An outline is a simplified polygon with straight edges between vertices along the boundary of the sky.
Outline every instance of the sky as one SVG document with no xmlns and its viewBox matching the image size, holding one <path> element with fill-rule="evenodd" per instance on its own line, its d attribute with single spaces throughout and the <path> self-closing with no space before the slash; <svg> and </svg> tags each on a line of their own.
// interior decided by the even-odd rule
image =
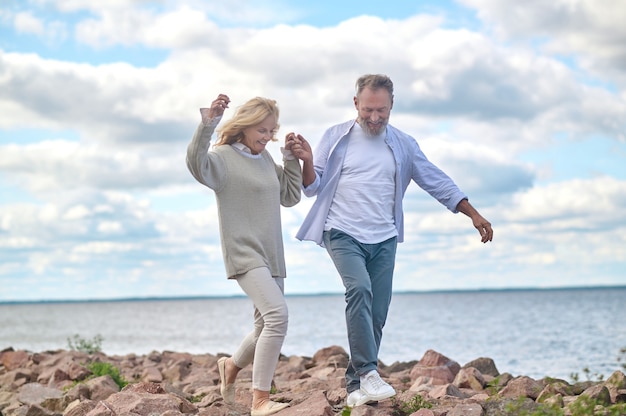
<svg viewBox="0 0 626 416">
<path fill-rule="evenodd" d="M 414 137 L 428 158 L 450 175 L 494 229 L 494 242 L 484 245 L 468 217 L 450 212 L 413 183 L 405 195 L 405 242 L 398 246 L 394 291 L 418 291 L 626 285 L 626 24 L 626 4 L 621 0 L 468 0 L 446 1 L 339 1 L 236 0 L 225 2 L 190 0 L 110 0 L 1 0 L 0 5 L 0 301 L 63 300 L 188 296 L 228 296 L 242 293 L 235 281 L 226 279 L 219 239 L 216 203 L 213 191 L 194 181 L 185 164 L 186 148 L 200 119 L 199 110 L 223 92 L 233 100 L 224 117 L 229 119 L 236 107 L 255 95 L 276 99 L 281 109 L 279 139 L 294 130 L 316 145 L 326 128 L 357 116 L 352 102 L 356 78 L 365 73 L 385 73 L 395 82 L 395 100 L 390 123 Z M 286 294 L 343 293 L 343 286 L 325 250 L 313 243 L 296 241 L 295 235 L 313 200 L 303 196 L 297 207 L 281 209 L 288 275 Z M 267 146 L 276 161 L 280 161 L 279 142 Z"/>
</svg>

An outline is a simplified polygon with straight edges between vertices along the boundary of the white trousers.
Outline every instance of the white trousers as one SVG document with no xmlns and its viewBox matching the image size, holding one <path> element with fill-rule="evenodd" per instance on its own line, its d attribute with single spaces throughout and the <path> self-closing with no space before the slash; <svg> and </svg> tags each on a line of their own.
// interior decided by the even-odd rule
<svg viewBox="0 0 626 416">
<path fill-rule="evenodd" d="M 288 310 L 284 295 L 284 278 L 274 278 L 267 267 L 261 267 L 252 270 L 236 278 L 237 282 L 254 304 L 254 330 L 246 336 L 233 356 L 234 363 L 241 369 L 253 362 L 253 373 L 252 388 L 266 392 L 270 390 L 273 376 L 288 327 Z"/>
</svg>

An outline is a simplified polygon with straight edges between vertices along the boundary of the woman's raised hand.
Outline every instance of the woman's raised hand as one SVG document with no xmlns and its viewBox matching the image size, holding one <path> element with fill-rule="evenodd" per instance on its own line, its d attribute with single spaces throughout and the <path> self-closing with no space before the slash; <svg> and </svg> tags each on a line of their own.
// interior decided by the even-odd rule
<svg viewBox="0 0 626 416">
<path fill-rule="evenodd" d="M 230 98 L 225 94 L 219 94 L 217 98 L 211 104 L 210 108 L 202 108 L 200 109 L 204 123 L 217 117 L 221 117 L 230 102 Z"/>
</svg>

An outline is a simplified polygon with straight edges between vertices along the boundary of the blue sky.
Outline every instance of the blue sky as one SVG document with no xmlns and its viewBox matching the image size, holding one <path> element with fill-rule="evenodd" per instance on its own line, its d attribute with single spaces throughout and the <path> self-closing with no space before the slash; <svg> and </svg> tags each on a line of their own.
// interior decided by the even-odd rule
<svg viewBox="0 0 626 416">
<path fill-rule="evenodd" d="M 193 180 L 184 163 L 186 147 L 199 120 L 198 108 L 209 104 L 218 93 L 229 93 L 234 107 L 257 94 L 277 99 L 281 108 L 281 138 L 289 131 L 299 131 L 315 145 L 326 128 L 355 116 L 352 100 L 354 80 L 363 73 L 387 73 L 395 81 L 396 99 L 390 122 L 414 136 L 428 157 L 448 173 L 495 228 L 494 242 L 483 246 L 467 217 L 452 214 L 413 184 L 405 197 L 406 242 L 399 246 L 394 290 L 429 290 L 610 285 L 626 285 L 626 61 L 626 6 L 619 0 L 562 0 L 520 3 L 515 0 L 493 0 L 354 2 L 235 1 L 231 2 L 117 0 L 94 6 L 90 0 L 3 1 L 0 5 L 0 301 L 218 295 L 240 294 L 237 284 L 224 278 L 214 194 Z M 342 292 L 341 284 L 324 249 L 293 237 L 312 202 L 305 197 L 297 207 L 282 210 L 288 274 L 286 293 Z M 269 150 L 279 160 L 278 143 Z"/>
</svg>

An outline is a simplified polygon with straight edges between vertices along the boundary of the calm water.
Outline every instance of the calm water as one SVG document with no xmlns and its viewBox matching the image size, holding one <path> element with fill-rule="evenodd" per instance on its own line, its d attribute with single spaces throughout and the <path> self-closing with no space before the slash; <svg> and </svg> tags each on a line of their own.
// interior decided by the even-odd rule
<svg viewBox="0 0 626 416">
<path fill-rule="evenodd" d="M 394 295 L 381 349 L 380 359 L 387 364 L 420 359 L 427 349 L 433 349 L 462 364 L 479 357 L 493 358 L 499 371 L 539 378 L 547 375 L 567 379 L 576 371 L 584 380 L 583 369 L 607 376 L 622 366 L 626 357 L 619 361 L 620 349 L 626 347 L 626 287 L 608 289 L 426 293 Z M 75 333 L 88 340 L 98 334 L 103 336 L 102 348 L 105 353 L 115 355 L 169 350 L 194 353 L 232 352 L 252 326 L 252 304 L 245 298 L 224 298 L 218 299 L 93 302 L 75 303 L 0 304 L 0 350 L 9 347 L 37 352 L 68 347 L 67 339 Z M 290 319 L 289 332 L 283 348 L 283 354 L 312 355 L 321 348 L 333 345 L 347 346 L 343 311 L 345 302 L 340 294 L 319 296 L 289 296 Z"/>
</svg>

